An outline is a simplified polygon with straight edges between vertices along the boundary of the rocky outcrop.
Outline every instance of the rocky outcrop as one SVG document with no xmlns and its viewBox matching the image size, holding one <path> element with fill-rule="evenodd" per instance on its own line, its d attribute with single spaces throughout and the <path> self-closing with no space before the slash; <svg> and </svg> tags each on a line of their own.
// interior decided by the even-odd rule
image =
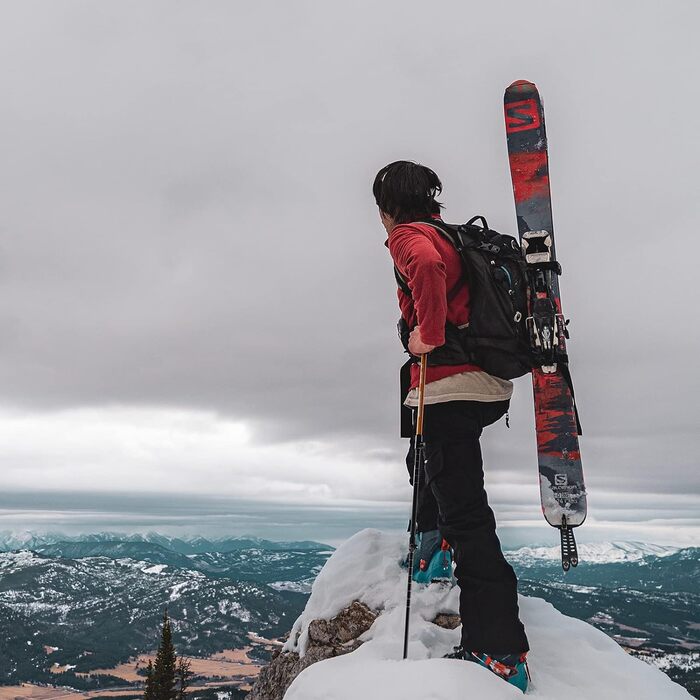
<svg viewBox="0 0 700 700">
<path fill-rule="evenodd" d="M 247 700 L 281 700 L 294 679 L 307 667 L 319 661 L 349 653 L 361 646 L 362 642 L 359 637 L 371 627 L 379 614 L 361 602 L 355 601 L 331 620 L 317 619 L 310 621 L 308 628 L 308 642 L 305 655 L 301 657 L 297 652 L 284 651 L 276 652 L 269 665 L 262 669 L 249 695 Z M 460 615 L 447 613 L 439 613 L 432 623 L 447 629 L 454 629 L 460 625 Z"/>
<path fill-rule="evenodd" d="M 461 619 L 458 614 L 444 613 L 440 613 L 431 621 L 436 625 L 446 629 L 456 629 L 461 623 Z"/>
<path fill-rule="evenodd" d="M 305 654 L 301 657 L 297 652 L 281 651 L 275 655 L 268 666 L 262 669 L 248 697 L 249 700 L 282 700 L 286 691 L 298 674 L 309 666 L 319 661 L 351 652 L 358 648 L 362 643 L 358 638 L 372 626 L 378 614 L 362 603 L 355 601 L 331 620 L 317 619 L 309 623 L 308 632 L 309 638 Z"/>
</svg>

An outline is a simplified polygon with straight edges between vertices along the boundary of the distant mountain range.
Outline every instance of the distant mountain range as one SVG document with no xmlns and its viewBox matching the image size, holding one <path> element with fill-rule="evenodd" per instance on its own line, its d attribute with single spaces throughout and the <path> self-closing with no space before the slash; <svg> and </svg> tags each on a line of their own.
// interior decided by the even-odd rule
<svg viewBox="0 0 700 700">
<path fill-rule="evenodd" d="M 616 542 L 579 546 L 581 564 L 565 573 L 561 570 L 559 550 L 555 548 L 521 549 L 506 554 L 518 574 L 521 594 L 544 598 L 565 614 L 585 620 L 607 633 L 629 652 L 655 665 L 700 697 L 700 548 L 665 547 L 633 542 Z"/>
<path fill-rule="evenodd" d="M 94 681 L 74 674 L 97 668 L 107 668 L 156 645 L 163 608 L 167 605 L 173 622 L 176 646 L 182 653 L 197 656 L 250 644 L 249 632 L 270 638 L 285 635 L 304 606 L 312 583 L 333 549 L 317 542 L 273 542 L 253 537 L 213 539 L 168 537 L 155 533 L 132 535 L 105 533 L 81 536 L 28 533 L 0 533 L 0 660 L 0 684 L 27 681 L 56 682 L 86 689 Z M 625 649 L 657 665 L 696 694 L 700 688 L 700 549 L 656 546 L 634 541 L 580 545 L 581 565 L 565 574 L 559 565 L 559 548 L 523 548 L 506 554 L 518 573 L 521 593 L 546 599 L 564 613 L 591 622 L 617 640 Z M 59 678 L 49 671 L 53 664 L 75 666 Z M 102 687 L 112 681 L 102 678 Z"/>
<path fill-rule="evenodd" d="M 285 634 L 303 608 L 314 579 L 333 550 L 327 545 L 311 542 L 272 542 L 256 538 L 233 538 L 218 540 L 169 538 L 156 534 L 126 536 L 109 532 L 72 538 L 61 534 L 2 534 L 0 543 L 0 585 L 0 684 L 27 681 L 68 684 L 82 689 L 111 683 L 110 679 L 90 680 L 75 674 L 98 668 L 109 668 L 140 652 L 152 650 L 157 644 L 160 620 L 167 605 L 179 653 L 201 657 L 227 648 L 241 648 L 250 644 L 249 633 L 273 638 Z M 53 665 L 72 667 L 59 677 L 51 673 Z"/>
<path fill-rule="evenodd" d="M 311 541 L 298 541 L 290 542 L 266 540 L 250 536 L 209 539 L 199 536 L 188 538 L 171 537 L 154 532 L 143 534 L 138 533 L 132 534 L 109 532 L 75 535 L 71 536 L 56 532 L 39 533 L 31 531 L 0 531 L 0 551 L 10 551 L 22 549 L 37 550 L 42 547 L 62 543 L 99 544 L 120 542 L 125 543 L 153 544 L 173 552 L 185 555 L 212 552 L 223 553 L 257 548 L 270 551 L 288 550 L 292 549 L 317 551 L 322 549 L 333 550 L 331 546 Z"/>
<path fill-rule="evenodd" d="M 624 541 L 622 542 L 607 542 L 578 545 L 579 559 L 587 564 L 615 563 L 620 562 L 642 562 L 648 557 L 665 557 L 676 553 L 682 548 L 674 546 L 665 546 L 632 541 Z M 509 561 L 526 563 L 540 560 L 560 560 L 561 554 L 559 547 L 525 547 L 508 552 Z"/>
</svg>

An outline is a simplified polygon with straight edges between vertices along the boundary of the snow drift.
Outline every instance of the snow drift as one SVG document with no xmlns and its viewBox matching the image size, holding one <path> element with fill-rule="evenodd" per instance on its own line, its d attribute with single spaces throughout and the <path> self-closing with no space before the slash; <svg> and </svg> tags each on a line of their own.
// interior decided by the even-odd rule
<svg viewBox="0 0 700 700">
<path fill-rule="evenodd" d="M 459 642 L 459 629 L 449 630 L 432 623 L 438 613 L 455 614 L 458 607 L 458 589 L 435 584 L 414 587 L 408 661 L 402 660 L 406 575 L 400 564 L 406 549 L 406 537 L 385 534 L 375 530 L 365 530 L 356 534 L 335 552 L 316 579 L 306 609 L 294 625 L 285 649 L 303 655 L 309 642 L 309 625 L 313 619 L 331 619 L 356 600 L 381 613 L 360 639 L 364 643 L 351 653 L 315 663 L 299 674 L 284 696 L 286 700 L 402 700 L 408 699 L 453 700 L 467 697 L 491 700 L 522 697 L 522 693 L 487 670 L 469 662 L 440 658 Z M 627 696 L 640 700 L 670 700 L 691 698 L 690 694 L 657 669 L 629 656 L 611 639 L 587 623 L 562 615 L 544 600 L 520 596 L 521 613 L 531 644 L 529 659 L 532 680 L 527 696 L 541 700 L 614 700 Z"/>
</svg>

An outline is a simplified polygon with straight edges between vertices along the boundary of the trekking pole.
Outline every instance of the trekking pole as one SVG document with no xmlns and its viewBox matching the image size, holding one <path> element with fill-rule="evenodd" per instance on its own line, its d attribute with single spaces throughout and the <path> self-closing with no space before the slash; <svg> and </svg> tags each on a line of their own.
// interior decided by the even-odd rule
<svg viewBox="0 0 700 700">
<path fill-rule="evenodd" d="M 407 659 L 408 649 L 409 627 L 414 554 L 416 549 L 416 527 L 420 476 L 423 448 L 423 428 L 425 383 L 427 364 L 427 355 L 422 353 L 420 365 L 420 377 L 418 391 L 418 409 L 414 442 L 413 488 L 412 509 L 410 528 L 408 563 L 408 575 L 403 658 Z"/>
</svg>

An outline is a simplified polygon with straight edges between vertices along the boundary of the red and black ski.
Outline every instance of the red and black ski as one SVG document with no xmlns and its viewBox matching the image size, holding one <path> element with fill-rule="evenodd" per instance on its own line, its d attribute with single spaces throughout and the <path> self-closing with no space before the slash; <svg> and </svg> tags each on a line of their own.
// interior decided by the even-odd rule
<svg viewBox="0 0 700 700">
<path fill-rule="evenodd" d="M 504 101 L 508 150 L 520 239 L 527 266 L 529 286 L 528 315 L 527 320 L 531 344 L 537 365 L 532 373 L 533 381 L 541 500 L 544 517 L 549 524 L 560 529 L 564 571 L 578 564 L 578 557 L 572 528 L 582 524 L 586 516 L 586 496 L 578 438 L 580 430 L 566 352 L 567 325 L 562 312 L 558 278 L 562 269 L 556 258 L 552 218 L 547 145 L 543 106 L 536 85 L 527 81 L 517 81 L 506 89 Z"/>
</svg>

